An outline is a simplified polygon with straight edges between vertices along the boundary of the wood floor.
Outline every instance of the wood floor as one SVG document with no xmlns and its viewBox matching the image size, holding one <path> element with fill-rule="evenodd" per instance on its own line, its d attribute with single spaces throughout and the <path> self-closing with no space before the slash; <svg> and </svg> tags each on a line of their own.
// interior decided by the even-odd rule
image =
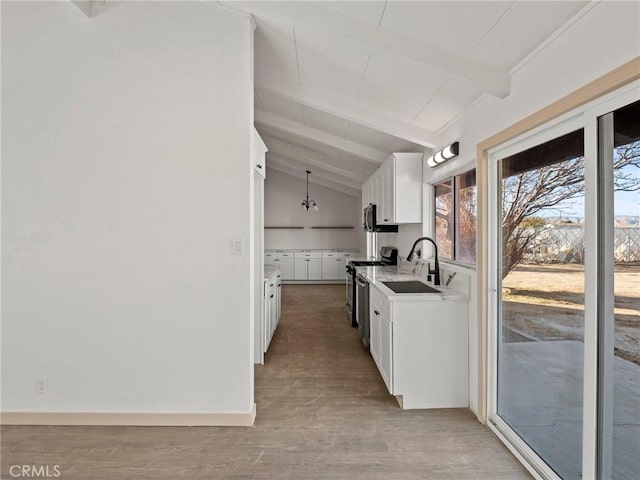
<svg viewBox="0 0 640 480">
<path fill-rule="evenodd" d="M 257 408 L 256 426 L 248 428 L 214 427 L 39 427 L 7 426 L 2 428 L 2 479 L 9 478 L 8 469 L 13 464 L 60 465 L 60 480 L 207 479 L 449 479 L 453 480 L 472 479 L 487 480 L 532 478 L 489 430 L 477 422 L 471 412 L 466 409 L 402 411 L 386 390 L 371 357 L 361 345 L 344 312 L 344 285 L 284 285 L 282 317 L 263 366 L 256 366 L 255 392 Z"/>
</svg>

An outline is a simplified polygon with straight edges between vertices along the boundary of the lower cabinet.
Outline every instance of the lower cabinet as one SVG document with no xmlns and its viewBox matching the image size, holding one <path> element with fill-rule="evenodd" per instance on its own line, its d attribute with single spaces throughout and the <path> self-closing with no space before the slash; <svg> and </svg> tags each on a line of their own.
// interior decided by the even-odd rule
<svg viewBox="0 0 640 480">
<path fill-rule="evenodd" d="M 264 256 L 266 265 L 275 267 L 281 269 L 282 280 L 309 281 L 319 280 L 326 281 L 337 281 L 344 282 L 346 279 L 345 267 L 348 260 L 358 256 L 358 252 L 353 251 L 267 251 Z"/>
<path fill-rule="evenodd" d="M 343 258 L 341 258 L 341 254 L 337 252 L 328 252 L 322 254 L 322 280 L 332 280 L 340 278 L 341 270 L 339 265 L 344 263 Z M 344 267 L 341 269 L 344 270 Z"/>
<path fill-rule="evenodd" d="M 287 280 L 293 280 L 294 276 L 294 261 L 292 255 L 291 258 L 284 258 L 286 259 L 278 258 L 279 261 L 277 265 L 280 269 L 282 273 L 282 279 Z"/>
<path fill-rule="evenodd" d="M 372 284 L 370 284 L 370 352 L 390 393 L 394 395 L 403 409 L 468 407 L 468 306 L 465 300 L 444 300 L 439 296 L 430 296 L 431 300 L 419 301 L 393 301 Z"/>
<path fill-rule="evenodd" d="M 262 344 L 263 352 L 267 352 L 279 321 L 281 310 L 281 274 L 280 270 L 275 269 L 265 276 L 264 285 L 264 294 L 263 303 L 264 301 L 262 328 Z"/>
<path fill-rule="evenodd" d="M 322 280 L 322 263 L 321 254 L 317 252 L 294 253 L 294 280 Z"/>
<path fill-rule="evenodd" d="M 392 363 L 393 359 L 392 350 L 392 326 L 390 316 L 390 309 L 389 304 L 379 290 L 372 287 L 370 290 L 370 350 L 373 357 L 388 390 L 393 394 L 393 386 Z"/>
</svg>

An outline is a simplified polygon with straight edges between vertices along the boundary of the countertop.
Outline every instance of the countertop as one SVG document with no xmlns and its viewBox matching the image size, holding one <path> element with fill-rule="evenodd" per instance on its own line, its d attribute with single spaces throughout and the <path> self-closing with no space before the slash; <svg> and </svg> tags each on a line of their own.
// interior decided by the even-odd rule
<svg viewBox="0 0 640 480">
<path fill-rule="evenodd" d="M 264 268 L 264 280 L 268 280 L 273 274 L 280 271 L 279 267 L 267 266 L 267 264 Z"/>
<path fill-rule="evenodd" d="M 436 301 L 467 301 L 468 297 L 464 292 L 453 288 L 442 285 L 436 286 L 431 282 L 427 282 L 425 278 L 420 276 L 400 271 L 397 266 L 362 266 L 356 268 L 356 272 L 366 277 L 368 281 L 381 291 L 390 302 L 402 301 L 413 302 Z M 415 280 L 420 281 L 440 291 L 440 293 L 395 293 L 381 282 L 386 281 L 410 281 Z"/>
<path fill-rule="evenodd" d="M 288 252 L 295 253 L 318 252 L 326 252 L 331 253 L 335 252 L 342 253 L 356 253 L 360 251 L 354 248 L 354 249 L 350 248 L 336 249 L 325 248 L 321 249 L 296 249 L 290 248 L 292 249 L 265 249 L 265 253 L 269 253 Z"/>
</svg>

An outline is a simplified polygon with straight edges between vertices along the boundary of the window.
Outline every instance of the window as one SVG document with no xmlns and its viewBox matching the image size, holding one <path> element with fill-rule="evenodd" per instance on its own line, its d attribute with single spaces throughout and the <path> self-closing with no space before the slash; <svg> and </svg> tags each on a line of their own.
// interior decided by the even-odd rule
<svg viewBox="0 0 640 480">
<path fill-rule="evenodd" d="M 454 225 L 453 212 L 452 181 L 449 181 L 435 185 L 435 239 L 438 246 L 439 258 L 453 259 L 452 251 L 453 237 L 453 223 Z"/>
<path fill-rule="evenodd" d="M 466 172 L 444 182 L 435 185 L 435 195 L 434 199 L 435 213 L 435 239 L 438 246 L 438 251 L 440 258 L 448 259 L 474 265 L 476 261 L 476 214 L 477 210 L 476 193 L 476 180 L 475 169 Z"/>
</svg>

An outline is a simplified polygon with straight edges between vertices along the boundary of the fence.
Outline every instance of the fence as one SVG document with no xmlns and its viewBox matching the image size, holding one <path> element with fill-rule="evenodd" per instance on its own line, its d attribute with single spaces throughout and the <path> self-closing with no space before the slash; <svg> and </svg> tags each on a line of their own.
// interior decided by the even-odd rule
<svg viewBox="0 0 640 480">
<path fill-rule="evenodd" d="M 526 234 L 533 233 L 533 240 L 528 247 L 524 259 L 525 263 L 584 263 L 584 225 L 554 225 L 548 224 L 543 227 L 537 228 L 528 228 Z M 640 262 L 640 227 L 616 227 L 614 234 L 614 257 L 616 263 Z"/>
</svg>

